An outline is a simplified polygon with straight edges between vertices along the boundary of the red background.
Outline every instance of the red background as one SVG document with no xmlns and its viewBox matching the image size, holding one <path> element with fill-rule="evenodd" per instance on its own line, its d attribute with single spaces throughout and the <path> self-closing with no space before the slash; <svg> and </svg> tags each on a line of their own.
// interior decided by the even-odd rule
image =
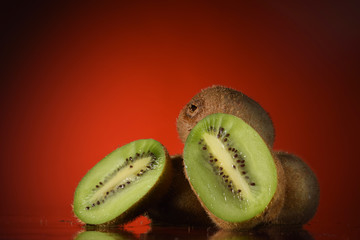
<svg viewBox="0 0 360 240">
<path fill-rule="evenodd" d="M 153 138 L 163 143 L 171 154 L 181 153 L 183 145 L 178 138 L 176 130 L 176 119 L 180 110 L 200 89 L 216 84 L 228 86 L 243 92 L 257 101 L 270 113 L 276 128 L 275 148 L 295 153 L 304 158 L 317 174 L 321 189 L 320 206 L 312 224 L 335 223 L 359 225 L 359 139 L 359 92 L 357 65 L 359 35 L 356 7 L 349 3 L 327 1 L 321 4 L 310 1 L 283 3 L 240 1 L 234 2 L 192 1 L 143 2 L 131 1 L 90 1 L 86 3 L 30 3 L 10 1 L 2 4 L 0 75 L 1 79 L 0 162 L 1 201 L 0 210 L 2 216 L 28 215 L 41 217 L 48 216 L 67 218 L 72 216 L 71 205 L 75 188 L 82 177 L 92 166 L 116 148 L 131 141 L 144 138 Z"/>
</svg>

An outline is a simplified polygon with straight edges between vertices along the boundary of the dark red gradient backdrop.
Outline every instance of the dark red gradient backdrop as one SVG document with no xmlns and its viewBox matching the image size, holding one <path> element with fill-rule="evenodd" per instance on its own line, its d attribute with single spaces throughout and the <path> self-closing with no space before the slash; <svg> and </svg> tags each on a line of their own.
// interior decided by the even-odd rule
<svg viewBox="0 0 360 240">
<path fill-rule="evenodd" d="M 182 107 L 202 88 L 216 84 L 229 86 L 242 91 L 260 103 L 270 113 L 276 128 L 275 148 L 295 153 L 307 161 L 319 178 L 321 189 L 320 207 L 312 223 L 340 223 L 359 224 L 359 128 L 359 87 L 357 69 L 359 35 L 356 6 L 333 1 L 317 4 L 312 1 L 285 3 L 239 1 L 234 2 L 190 1 L 145 1 L 89 1 L 71 4 L 48 2 L 10 2 L 1 4 L 1 92 L 1 121 L 0 164 L 1 198 L 0 211 L 2 216 L 21 215 L 70 217 L 73 193 L 79 181 L 90 168 L 114 149 L 131 141 L 143 138 L 153 138 L 163 143 L 171 154 L 181 153 L 183 145 L 178 138 L 176 130 L 176 118 Z"/>
</svg>

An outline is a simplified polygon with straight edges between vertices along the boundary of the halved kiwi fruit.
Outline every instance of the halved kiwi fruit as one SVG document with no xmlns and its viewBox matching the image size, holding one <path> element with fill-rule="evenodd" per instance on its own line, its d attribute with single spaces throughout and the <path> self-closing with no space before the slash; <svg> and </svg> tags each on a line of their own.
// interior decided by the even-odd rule
<svg viewBox="0 0 360 240">
<path fill-rule="evenodd" d="M 147 210 L 147 214 L 152 221 L 152 225 L 175 225 L 182 226 L 180 225 L 193 226 L 211 226 L 213 224 L 192 190 L 185 176 L 184 171 L 183 159 L 181 155 L 175 155 L 170 157 L 174 171 L 172 181 L 168 191 L 158 203 Z"/>
<path fill-rule="evenodd" d="M 85 175 L 76 188 L 73 205 L 73 210 L 78 219 L 86 224 L 103 225 L 118 224 L 127 222 L 142 213 L 147 205 L 156 202 L 168 188 L 171 181 L 171 164 L 167 151 L 162 144 L 152 139 L 144 139 L 132 142 L 112 152 L 99 162 Z"/>
<path fill-rule="evenodd" d="M 220 228 L 229 229 L 239 229 L 250 228 L 258 225 L 272 222 L 281 210 L 284 200 L 284 192 L 285 180 L 281 166 L 257 131 L 241 119 L 233 115 L 217 113 L 208 116 L 201 120 L 191 131 L 186 141 L 183 155 L 186 175 L 192 188 L 203 206 L 211 218 Z"/>
<path fill-rule="evenodd" d="M 286 179 L 285 196 L 285 200 L 284 205 L 276 221 L 279 224 L 287 224 L 302 225 L 309 221 L 316 213 L 319 202 L 320 191 L 319 188 L 319 184 L 315 174 L 307 164 L 300 158 L 296 155 L 284 152 L 275 152 L 276 155 L 283 167 Z"/>
<path fill-rule="evenodd" d="M 216 113 L 224 113 L 236 116 L 242 119 L 259 133 L 260 135 L 269 146 L 273 146 L 275 135 L 274 127 L 271 119 L 268 113 L 255 101 L 243 93 L 233 89 L 222 86 L 213 86 L 202 90 L 192 98 L 188 104 L 184 106 L 179 115 L 177 121 L 177 130 L 180 138 L 184 143 L 188 135 L 192 128 L 202 119 L 208 115 Z"/>
</svg>

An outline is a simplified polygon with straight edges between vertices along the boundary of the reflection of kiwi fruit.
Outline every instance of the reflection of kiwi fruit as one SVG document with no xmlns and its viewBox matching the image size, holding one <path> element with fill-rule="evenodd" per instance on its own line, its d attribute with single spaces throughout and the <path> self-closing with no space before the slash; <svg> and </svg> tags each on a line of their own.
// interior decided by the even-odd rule
<svg viewBox="0 0 360 240">
<path fill-rule="evenodd" d="M 171 157 L 172 165 L 174 169 L 173 179 L 168 192 L 158 204 L 148 210 L 148 215 L 152 221 L 153 225 L 166 224 L 185 225 L 208 226 L 213 224 L 196 197 L 184 175 L 183 159 L 181 155 L 176 155 Z"/>
<path fill-rule="evenodd" d="M 296 228 L 285 226 L 287 227 L 272 226 L 268 226 L 264 228 L 258 228 L 247 231 L 233 231 L 219 230 L 218 232 L 211 236 L 210 240 L 266 240 L 289 240 L 287 239 L 296 240 L 314 240 L 310 233 L 305 230 L 301 228 Z"/>
<path fill-rule="evenodd" d="M 185 142 L 188 135 L 192 128 L 202 119 L 208 115 L 215 113 L 224 113 L 236 116 L 242 119 L 256 130 L 259 134 L 269 146 L 272 146 L 275 138 L 275 132 L 272 121 L 266 111 L 256 102 L 244 94 L 235 90 L 221 86 L 213 86 L 203 90 L 192 98 L 188 104 L 181 110 L 177 120 L 177 129 L 181 140 Z"/>
<path fill-rule="evenodd" d="M 267 145 L 258 133 L 250 126 L 241 119 L 233 115 L 217 113 L 208 116 L 201 120 L 191 131 L 185 143 L 184 154 L 185 173 L 193 190 L 213 221 L 221 228 L 228 229 L 241 229 L 250 228 L 260 224 L 272 222 L 281 210 L 284 199 L 285 178 L 281 166 L 272 154 Z"/>
<path fill-rule="evenodd" d="M 76 236 L 75 240 L 119 240 L 136 239 L 136 237 L 132 234 L 128 232 L 118 230 L 114 232 L 109 232 L 89 231 L 85 231 L 80 233 Z"/>
<path fill-rule="evenodd" d="M 178 240 L 189 240 L 187 239 L 195 240 L 199 240 L 208 239 L 215 229 L 200 227 L 194 227 L 186 226 L 188 227 L 180 226 L 161 226 L 157 225 L 159 226 L 153 226 L 150 232 L 149 232 L 140 239 L 149 240 L 167 240 L 171 239 Z"/>
<path fill-rule="evenodd" d="M 161 197 L 162 193 L 166 191 L 169 185 L 172 172 L 168 154 L 165 148 L 158 142 L 152 139 L 145 139 L 132 142 L 122 147 L 115 150 L 94 166 L 84 177 L 80 182 L 75 192 L 73 207 L 75 214 L 80 221 L 89 224 L 103 225 L 118 224 L 126 222 L 132 219 L 142 213 L 147 204 L 153 203 L 156 199 Z"/>
<path fill-rule="evenodd" d="M 285 200 L 283 208 L 276 222 L 282 224 L 303 224 L 310 220 L 315 215 L 319 202 L 319 185 L 316 176 L 308 165 L 297 156 L 284 152 L 277 152 L 276 154 L 284 170 L 286 179 Z"/>
</svg>

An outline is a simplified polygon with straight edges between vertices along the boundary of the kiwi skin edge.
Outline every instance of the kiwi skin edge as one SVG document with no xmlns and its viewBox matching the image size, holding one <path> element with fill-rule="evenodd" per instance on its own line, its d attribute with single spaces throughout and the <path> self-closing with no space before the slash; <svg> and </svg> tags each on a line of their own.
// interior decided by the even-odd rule
<svg viewBox="0 0 360 240">
<path fill-rule="evenodd" d="M 299 157 L 293 154 L 279 151 L 275 153 L 284 169 L 286 179 L 285 198 L 284 206 L 275 223 L 280 224 L 285 224 L 302 225 L 312 219 L 316 212 L 319 202 L 320 193 L 319 184 L 315 174 L 307 164 Z"/>
<path fill-rule="evenodd" d="M 255 101 L 241 92 L 227 87 L 215 85 L 204 89 L 193 97 L 188 104 L 185 105 L 181 111 L 177 119 L 177 129 L 180 139 L 184 143 L 191 130 L 200 120 L 213 113 L 227 113 L 238 117 L 242 119 L 257 131 L 267 144 L 272 148 L 275 137 L 275 130 L 271 119 L 268 113 Z"/>
<path fill-rule="evenodd" d="M 272 199 L 269 204 L 260 215 L 256 216 L 249 220 L 242 222 L 228 222 L 221 219 L 212 214 L 206 207 L 205 205 L 201 203 L 204 208 L 209 215 L 212 220 L 216 225 L 219 228 L 226 230 L 247 230 L 259 226 L 264 225 L 268 225 L 273 224 L 276 220 L 283 207 L 285 198 L 285 194 L 286 178 L 284 174 L 284 171 L 279 161 L 274 154 L 272 154 L 276 165 L 278 182 L 276 191 Z M 200 203 L 202 201 L 199 199 Z"/>
<path fill-rule="evenodd" d="M 114 227 L 118 227 L 115 225 L 123 224 L 127 223 L 139 216 L 145 213 L 149 206 L 151 206 L 159 201 L 162 197 L 168 190 L 173 176 L 173 170 L 171 161 L 167 149 L 163 146 L 162 146 L 165 153 L 165 165 L 162 173 L 156 184 L 148 191 L 144 197 L 137 202 L 130 208 L 124 212 L 116 218 L 112 220 L 102 224 L 87 224 L 83 222 L 75 216 L 81 224 L 85 224 L 87 228 L 89 227 L 94 230 L 107 229 Z"/>
<path fill-rule="evenodd" d="M 147 213 L 148 217 L 152 220 L 152 224 L 167 225 L 166 224 L 200 226 L 213 226 L 212 222 L 198 200 L 195 194 L 192 190 L 185 176 L 184 171 L 183 159 L 181 155 L 175 155 L 170 157 L 174 171 L 172 182 L 168 191 L 159 203 L 148 210 Z"/>
</svg>

